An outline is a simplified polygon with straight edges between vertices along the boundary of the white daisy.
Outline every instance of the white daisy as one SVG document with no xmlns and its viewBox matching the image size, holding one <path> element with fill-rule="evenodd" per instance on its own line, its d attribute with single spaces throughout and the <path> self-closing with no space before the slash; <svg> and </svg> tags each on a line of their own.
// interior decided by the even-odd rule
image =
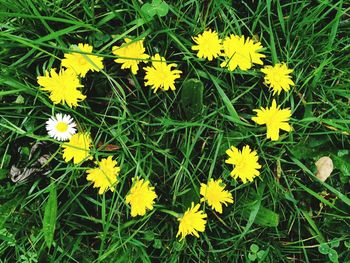
<svg viewBox="0 0 350 263">
<path fill-rule="evenodd" d="M 76 125 L 74 121 L 71 116 L 67 114 L 63 115 L 59 113 L 55 115 L 57 116 L 52 116 L 46 123 L 46 130 L 48 131 L 48 135 L 51 137 L 60 141 L 65 141 L 71 138 L 76 132 Z"/>
</svg>

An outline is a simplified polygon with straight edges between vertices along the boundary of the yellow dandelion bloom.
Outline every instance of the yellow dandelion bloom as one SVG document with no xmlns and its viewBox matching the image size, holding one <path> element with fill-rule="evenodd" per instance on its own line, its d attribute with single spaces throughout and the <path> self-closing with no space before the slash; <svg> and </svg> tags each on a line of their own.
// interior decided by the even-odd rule
<svg viewBox="0 0 350 263">
<path fill-rule="evenodd" d="M 165 58 L 159 56 L 161 55 L 157 54 L 152 57 L 152 67 L 145 67 L 144 70 L 146 71 L 145 80 L 145 85 L 151 86 L 155 93 L 159 88 L 165 91 L 170 90 L 168 89 L 174 90 L 176 89 L 174 84 L 176 79 L 180 78 L 180 74 L 183 71 L 177 70 L 172 70 L 173 67 L 177 67 L 176 63 L 167 64 Z"/>
<path fill-rule="evenodd" d="M 118 181 L 117 177 L 121 169 L 117 165 L 117 161 L 113 160 L 111 156 L 107 156 L 109 157 L 103 159 L 99 162 L 98 163 L 98 167 L 96 168 L 91 169 L 87 170 L 87 180 L 92 182 L 94 183 L 93 187 L 96 188 L 100 188 L 98 193 L 101 195 L 102 194 L 108 190 L 114 191 L 114 187 L 117 183 Z"/>
<path fill-rule="evenodd" d="M 199 236 L 198 232 L 204 232 L 206 223 L 207 214 L 202 211 L 199 211 L 200 205 L 201 204 L 194 205 L 193 201 L 191 204 L 191 208 L 188 208 L 187 210 L 181 218 L 178 218 L 179 224 L 179 229 L 177 234 L 176 236 L 177 238 L 180 234 L 181 236 L 180 240 L 182 240 L 185 236 L 189 235 L 187 234 L 193 235 L 199 238 Z"/>
<path fill-rule="evenodd" d="M 219 65 L 222 67 L 227 67 L 230 71 L 234 71 L 238 66 L 242 70 L 247 70 L 251 68 L 255 64 L 263 65 L 263 61 L 261 59 L 267 57 L 263 54 L 259 54 L 259 50 L 263 48 L 260 42 L 255 42 L 248 37 L 247 36 L 246 41 L 244 36 L 239 36 L 230 34 L 232 35 L 226 37 L 223 41 L 223 48 L 225 61 Z"/>
<path fill-rule="evenodd" d="M 92 143 L 91 136 L 87 133 L 76 133 L 78 134 L 74 134 L 70 139 L 69 142 L 63 143 L 62 148 L 63 146 L 63 157 L 66 162 L 68 162 L 73 159 L 73 164 L 77 164 L 87 159 L 92 159 L 91 155 L 90 154 L 90 150 Z"/>
<path fill-rule="evenodd" d="M 200 192 L 200 194 L 204 197 L 200 199 L 202 200 L 200 201 L 207 201 L 207 202 L 212 208 L 213 209 L 219 213 L 222 213 L 222 205 L 223 203 L 226 207 L 228 202 L 229 203 L 233 203 L 233 199 L 231 193 L 225 190 L 224 190 L 226 185 L 223 183 L 221 179 L 216 180 L 210 179 L 208 183 L 206 184 L 201 183 Z"/>
<path fill-rule="evenodd" d="M 145 53 L 145 49 L 143 43 L 144 40 L 133 41 L 128 38 L 124 38 L 125 43 L 124 43 L 119 47 L 120 46 L 113 46 L 112 49 L 112 53 L 120 58 L 113 60 L 117 63 L 118 63 L 122 64 L 121 68 L 124 69 L 130 68 L 133 74 L 137 74 L 137 72 L 139 68 L 138 64 L 141 62 L 146 62 L 145 60 L 149 58 L 149 55 Z"/>
<path fill-rule="evenodd" d="M 288 68 L 283 62 L 282 64 L 277 64 L 274 66 L 266 66 L 262 69 L 261 70 L 265 75 L 264 79 L 267 86 L 268 85 L 273 91 L 274 96 L 277 92 L 278 96 L 282 90 L 287 91 L 285 92 L 289 91 L 291 86 L 294 86 L 294 82 L 292 80 L 290 75 L 289 74 L 293 72 L 293 70 Z"/>
<path fill-rule="evenodd" d="M 253 111 L 257 112 L 257 116 L 252 118 L 253 121 L 260 125 L 266 124 L 267 130 L 267 138 L 269 138 L 273 141 L 277 141 L 279 138 L 279 131 L 280 129 L 285 131 L 290 132 L 292 129 L 288 122 L 291 116 L 291 112 L 289 108 L 285 109 L 280 109 L 280 106 L 278 106 L 274 98 L 271 108 L 265 108 L 261 107 L 261 109 L 256 109 Z"/>
<path fill-rule="evenodd" d="M 238 150 L 236 147 L 232 146 L 225 153 L 230 157 L 224 162 L 233 165 L 233 169 L 231 172 L 231 176 L 235 179 L 240 178 L 244 184 L 248 181 L 252 182 L 254 178 L 260 175 L 259 168 L 260 170 L 261 166 L 258 162 L 258 156 L 256 151 L 251 151 L 250 147 L 247 145 L 242 148 L 242 151 Z"/>
<path fill-rule="evenodd" d="M 38 84 L 40 85 L 42 90 L 50 92 L 50 98 L 54 104 L 65 103 L 70 107 L 78 105 L 78 102 L 83 100 L 87 97 L 82 94 L 78 88 L 83 87 L 80 82 L 77 76 L 73 71 L 69 69 L 65 70 L 66 69 L 61 69 L 59 73 L 57 74 L 55 69 L 51 69 L 49 73 L 46 71 L 44 76 L 39 76 L 37 79 Z"/>
<path fill-rule="evenodd" d="M 146 210 L 152 210 L 153 208 L 154 201 L 157 197 L 153 187 L 150 186 L 150 182 L 148 180 L 144 181 L 142 178 L 140 181 L 137 177 L 133 179 L 133 185 L 130 190 L 129 194 L 126 197 L 126 203 L 131 205 L 131 215 L 132 217 L 136 217 L 138 215 L 142 216 L 146 214 Z"/>
<path fill-rule="evenodd" d="M 217 57 L 221 54 L 221 41 L 218 36 L 218 33 L 210 29 L 205 31 L 201 34 L 195 37 L 193 37 L 194 42 L 198 45 L 192 45 L 192 50 L 198 51 L 197 56 L 200 58 L 206 58 L 210 61 Z"/>
<path fill-rule="evenodd" d="M 79 43 L 78 46 L 73 46 L 73 51 L 72 53 L 64 54 L 64 58 L 61 63 L 62 66 L 73 70 L 76 74 L 82 76 L 80 77 L 85 77 L 86 73 L 91 70 L 92 71 L 100 71 L 103 67 L 103 58 L 95 55 L 92 55 L 93 47 L 88 44 Z M 80 52 L 82 53 L 74 52 L 74 50 Z"/>
</svg>

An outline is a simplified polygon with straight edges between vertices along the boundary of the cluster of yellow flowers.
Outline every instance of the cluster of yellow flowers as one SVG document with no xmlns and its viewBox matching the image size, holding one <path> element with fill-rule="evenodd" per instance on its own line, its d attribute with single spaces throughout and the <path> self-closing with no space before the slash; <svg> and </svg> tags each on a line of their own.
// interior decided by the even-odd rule
<svg viewBox="0 0 350 263">
<path fill-rule="evenodd" d="M 80 43 L 72 48 L 70 53 L 65 54 L 61 62 L 61 70 L 57 73 L 55 69 L 45 72 L 45 76 L 39 76 L 37 80 L 42 90 L 50 92 L 50 98 L 54 104 L 65 103 L 70 107 L 75 107 L 87 97 L 80 91 L 83 87 L 80 81 L 90 71 L 101 71 L 103 67 L 103 58 L 92 53 L 93 47 L 87 44 Z M 208 30 L 193 38 L 194 44 L 192 50 L 198 51 L 197 56 L 211 61 L 215 58 L 223 57 L 220 66 L 232 71 L 238 68 L 242 70 L 250 70 L 254 64 L 263 65 L 262 59 L 267 57 L 259 52 L 262 48 L 261 43 L 243 36 L 231 35 L 221 40 L 216 31 Z M 126 37 L 122 46 L 112 46 L 112 53 L 117 56 L 115 62 L 121 64 L 121 69 L 130 69 L 133 74 L 138 74 L 139 64 L 151 62 L 150 66 L 144 67 L 145 73 L 145 86 L 150 86 L 154 91 L 161 90 L 175 90 L 175 80 L 179 78 L 182 71 L 175 69 L 177 65 L 173 63 L 169 64 L 158 53 L 153 56 L 147 55 L 144 47 L 143 40 L 132 40 Z M 76 125 L 69 115 L 56 114 L 47 121 L 48 134 L 55 139 L 63 141 L 70 140 L 62 144 L 63 152 L 63 159 L 67 162 L 72 160 L 74 164 L 79 164 L 87 160 L 92 160 L 91 151 L 93 142 L 89 133 L 82 131 L 76 133 Z M 226 152 L 229 157 L 225 162 L 233 165 L 231 176 L 235 179 L 239 178 L 244 183 L 253 181 L 255 177 L 259 176 L 261 166 L 258 161 L 259 157 L 256 151 L 251 149 L 249 145 L 244 145 L 241 151 L 232 145 Z M 279 130 L 291 131 L 291 127 L 288 122 L 292 112 L 288 109 L 280 109 L 274 98 L 271 108 L 254 109 L 257 115 L 251 119 L 256 123 L 267 127 L 267 138 L 274 141 L 279 139 Z M 157 196 L 149 180 L 140 179 L 134 176 L 129 192 L 125 198 L 126 203 L 130 205 L 132 217 L 145 215 L 147 211 L 152 210 Z M 92 182 L 94 187 L 99 189 L 98 193 L 102 194 L 109 190 L 114 191 L 121 169 L 111 155 L 95 162 L 97 167 L 87 169 L 87 180 Z M 225 189 L 226 186 L 221 179 L 214 180 L 210 178 L 206 184 L 200 183 L 200 202 L 205 203 L 218 213 L 222 213 L 222 206 L 233 202 L 232 194 Z M 207 214 L 200 207 L 200 203 L 196 204 L 192 202 L 191 207 L 187 209 L 183 215 L 178 217 L 179 223 L 179 229 L 177 235 L 182 239 L 189 234 L 198 237 L 198 232 L 204 232 L 207 219 Z M 283 90 L 288 91 L 294 84 L 290 76 L 291 70 L 284 63 L 262 68 L 261 72 L 265 74 L 265 83 L 273 91 L 273 95 L 278 94 Z"/>
<path fill-rule="evenodd" d="M 58 74 L 54 68 L 49 71 L 46 71 L 44 76 L 39 76 L 37 79 L 38 84 L 42 87 L 41 89 L 50 93 L 50 98 L 54 104 L 65 103 L 70 107 L 77 106 L 79 102 L 85 100 L 86 96 L 80 90 L 83 86 L 80 82 L 80 78 L 85 77 L 88 71 L 99 71 L 103 69 L 103 58 L 92 54 L 93 47 L 87 44 L 80 44 L 72 47 L 72 52 L 64 55 L 61 64 L 61 68 Z M 155 93 L 158 89 L 165 90 L 175 90 L 175 80 L 179 78 L 182 71 L 171 69 L 177 67 L 175 63 L 167 64 L 166 60 L 157 53 L 151 57 L 152 65 L 144 68 L 146 72 L 145 79 L 145 86 L 151 86 Z M 125 38 L 125 43 L 120 46 L 113 46 L 112 53 L 118 57 L 114 62 L 122 64 L 121 68 L 126 69 L 130 68 L 133 74 L 137 73 L 139 68 L 138 64 L 142 62 L 146 63 L 150 57 L 145 51 L 143 44 L 143 40 L 139 40 L 131 42 L 131 39 Z"/>
<path fill-rule="evenodd" d="M 87 44 L 80 44 L 77 46 L 72 46 L 72 53 L 65 54 L 61 64 L 61 68 L 58 74 L 55 69 L 45 72 L 45 76 L 39 76 L 37 79 L 38 84 L 42 87 L 42 90 L 50 92 L 50 98 L 54 104 L 65 103 L 70 107 L 77 106 L 79 101 L 83 101 L 86 97 L 80 90 L 83 86 L 80 82 L 79 77 L 84 77 L 88 71 L 100 71 L 103 67 L 103 58 L 92 54 L 93 47 Z"/>
<path fill-rule="evenodd" d="M 222 181 L 221 179 L 215 180 L 211 178 L 206 185 L 201 182 L 200 195 L 203 197 L 199 200 L 202 202 L 207 202 L 210 207 L 218 213 L 222 213 L 222 204 L 226 205 L 233 202 L 232 194 L 226 190 L 224 190 L 226 185 Z M 193 235 L 199 238 L 198 232 L 204 232 L 207 221 L 207 214 L 200 210 L 200 204 L 195 205 L 192 201 L 191 206 L 183 215 L 183 216 L 178 218 L 179 222 L 179 228 L 177 236 L 181 235 L 180 241 L 188 234 Z"/>
<path fill-rule="evenodd" d="M 155 93 L 159 89 L 166 91 L 170 89 L 171 90 L 175 90 L 175 80 L 179 78 L 182 71 L 178 70 L 172 70 L 173 66 L 176 69 L 177 65 L 173 63 L 171 64 L 167 64 L 166 60 L 157 53 L 153 56 L 151 58 L 152 65 L 148 67 L 143 67 L 146 72 L 145 79 L 145 86 L 151 86 Z M 120 57 L 114 61 L 123 65 L 120 68 L 125 69 L 130 68 L 133 74 L 137 74 L 139 68 L 138 64 L 141 62 L 147 62 L 146 59 L 150 58 L 149 54 L 145 54 L 145 49 L 143 45 L 143 40 L 140 40 L 131 42 L 131 39 L 125 38 L 125 43 L 120 46 L 114 46 L 112 52 L 115 55 Z"/>
<path fill-rule="evenodd" d="M 231 172 L 231 176 L 235 179 L 240 178 L 244 184 L 248 181 L 252 182 L 255 177 L 260 175 L 259 169 L 262 167 L 258 162 L 258 157 L 256 151 L 251 151 L 250 147 L 247 145 L 242 148 L 242 151 L 232 146 L 226 152 L 229 157 L 225 162 L 233 165 L 233 169 Z M 202 202 L 206 201 L 210 207 L 218 213 L 222 213 L 222 204 L 227 205 L 227 203 L 233 203 L 232 194 L 226 190 L 224 190 L 226 186 L 221 179 L 215 180 L 211 178 L 207 184 L 201 184 L 200 195 L 203 196 L 200 201 Z M 182 240 L 186 235 L 190 234 L 199 237 L 198 232 L 204 232 L 207 221 L 207 215 L 201 210 L 199 210 L 201 204 L 196 204 L 192 203 L 190 208 L 186 211 L 182 217 L 178 219 L 180 222 L 179 229 L 177 235 L 181 235 Z"/>
<path fill-rule="evenodd" d="M 261 59 L 267 57 L 259 52 L 262 48 L 261 44 L 243 36 L 231 35 L 221 40 L 216 32 L 209 29 L 201 34 L 192 38 L 196 45 L 192 45 L 192 50 L 198 51 L 197 56 L 211 61 L 215 58 L 222 57 L 224 61 L 219 65 L 233 72 L 237 67 L 243 70 L 248 70 L 252 68 L 253 64 L 264 65 Z M 250 145 L 246 145 L 240 150 L 232 145 L 225 153 L 230 157 L 224 162 L 234 165 L 230 175 L 235 179 L 240 178 L 244 184 L 248 181 L 252 182 L 254 178 L 260 175 L 260 170 L 261 166 L 258 162 L 258 156 L 256 151 L 250 149 Z M 277 104 L 275 99 L 273 99 L 271 108 L 254 109 L 258 116 L 252 118 L 253 121 L 261 125 L 266 125 L 267 129 L 267 138 L 275 141 L 279 139 L 279 130 L 291 131 L 291 127 L 288 122 L 291 116 L 291 111 L 288 109 L 281 109 Z M 273 66 L 266 66 L 261 70 L 265 75 L 264 79 L 266 84 L 273 91 L 273 95 L 278 94 L 283 90 L 288 91 L 294 84 L 289 74 L 293 72 L 284 63 Z M 182 238 L 188 234 L 198 236 L 197 230 L 202 233 L 205 229 L 207 215 L 203 211 L 199 210 L 200 206 L 192 203 L 191 207 L 185 213 L 183 217 L 179 219 L 180 223 L 178 235 L 182 233 Z M 207 186 L 202 184 L 200 194 L 204 196 L 201 201 L 206 200 L 217 212 L 222 213 L 222 208 L 221 203 L 233 203 L 232 196 L 229 192 L 223 190 L 225 186 L 220 179 L 217 182 L 210 179 Z"/>
<path fill-rule="evenodd" d="M 84 87 L 80 83 L 80 78 L 85 77 L 89 71 L 100 71 L 103 67 L 103 58 L 92 54 L 92 46 L 80 43 L 78 46 L 73 46 L 71 53 L 65 54 L 61 62 L 61 69 L 57 75 L 56 69 L 51 69 L 49 73 L 45 71 L 45 76 L 39 76 L 37 80 L 43 90 L 50 92 L 50 98 L 54 104 L 65 103 L 70 107 L 78 105 L 78 102 L 83 100 L 87 97 L 78 89 Z M 60 141 L 70 140 L 62 144 L 63 152 L 63 159 L 67 162 L 72 160 L 74 164 L 79 164 L 87 160 L 93 160 L 90 151 L 93 143 L 89 132 L 80 132 L 76 133 L 76 125 L 73 119 L 68 115 L 63 115 L 59 113 L 46 122 L 49 136 Z M 96 162 L 97 168 L 87 169 L 87 180 L 93 182 L 93 187 L 99 188 L 99 194 L 103 194 L 108 190 L 114 191 L 115 186 L 118 182 L 117 178 L 121 170 L 116 161 L 112 159 L 112 155 L 108 157 Z M 147 209 L 153 209 L 154 200 L 157 196 L 149 181 L 137 177 L 133 178 L 133 184 L 126 198 L 126 203 L 131 205 L 131 216 L 145 215 Z M 133 61 L 125 64 L 124 67 L 130 67 L 134 71 L 138 69 L 137 65 L 140 61 Z M 119 52 L 117 47 L 113 47 L 113 52 Z M 147 58 L 148 54 L 140 57 Z M 117 58 L 116 63 L 122 60 Z"/>
<path fill-rule="evenodd" d="M 248 37 L 234 35 L 226 36 L 223 40 L 219 38 L 218 33 L 209 29 L 193 38 L 196 45 L 192 46 L 192 50 L 198 51 L 197 56 L 200 58 L 204 58 L 210 61 L 214 58 L 221 56 L 225 59 L 219 66 L 226 68 L 233 72 L 237 67 L 244 71 L 252 68 L 253 64 L 264 65 L 261 59 L 267 57 L 259 52 L 263 47 L 260 42 L 255 42 Z M 251 119 L 259 125 L 266 125 L 267 129 L 267 138 L 275 141 L 279 139 L 279 130 L 291 131 L 291 127 L 288 123 L 291 116 L 291 112 L 289 108 L 281 110 L 274 99 L 270 108 L 255 109 L 257 116 Z M 285 63 L 279 63 L 273 66 L 269 65 L 261 69 L 261 72 L 265 74 L 264 78 L 265 84 L 269 86 L 270 90 L 273 91 L 273 95 L 280 94 L 282 90 L 289 91 L 290 87 L 294 85 L 290 75 L 293 71 L 287 67 Z"/>
</svg>

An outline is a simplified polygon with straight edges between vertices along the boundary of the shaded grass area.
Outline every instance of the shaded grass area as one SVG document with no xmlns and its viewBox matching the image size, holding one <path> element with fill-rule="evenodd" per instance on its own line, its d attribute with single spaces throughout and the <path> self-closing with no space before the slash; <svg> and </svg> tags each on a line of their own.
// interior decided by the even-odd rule
<svg viewBox="0 0 350 263">
<path fill-rule="evenodd" d="M 349 225 L 350 127 L 349 113 L 350 5 L 345 1 L 179 1 L 167 1 L 171 9 L 167 16 L 146 21 L 142 14 L 140 1 L 17 1 L 1 0 L 0 5 L 0 98 L 1 173 L 0 204 L 0 253 L 4 262 L 37 260 L 63 262 L 144 262 L 156 261 L 185 262 L 248 261 L 252 243 L 258 245 L 262 262 L 325 262 L 329 256 L 319 252 L 319 245 L 340 243 L 334 247 L 340 262 L 350 261 Z M 278 102 L 293 110 L 292 133 L 283 133 L 279 142 L 267 141 L 264 128 L 256 126 L 251 120 L 254 109 L 271 104 L 272 96 L 263 83 L 263 78 L 259 70 L 229 72 L 219 67 L 219 61 L 210 62 L 199 60 L 191 50 L 192 37 L 207 28 L 216 29 L 222 38 L 232 33 L 258 38 L 265 48 L 266 64 L 285 62 L 294 69 L 293 79 L 296 84 L 292 91 L 278 96 Z M 47 138 L 44 125 L 53 111 L 72 114 L 81 129 L 91 131 L 94 142 L 93 156 L 97 159 L 113 154 L 123 169 L 115 192 L 99 196 L 86 179 L 85 170 L 94 164 L 88 162 L 81 166 L 64 163 L 58 144 Z M 92 43 L 96 52 L 104 57 L 104 72 L 90 74 L 82 81 L 87 100 L 74 110 L 61 105 L 53 106 L 47 95 L 39 91 L 35 78 L 48 68 L 59 67 L 61 59 L 71 44 Z M 142 69 L 135 77 L 114 63 L 110 48 L 121 43 L 125 36 L 144 37 L 149 54 L 159 53 L 177 64 L 183 73 L 175 92 L 153 94 L 149 87 L 144 87 Z M 188 237 L 182 243 L 175 238 L 179 222 L 165 210 L 183 213 L 192 201 L 199 201 L 199 184 L 209 178 L 223 178 L 236 201 L 220 215 L 207 209 L 208 219 L 206 230 L 199 239 Z M 230 167 L 225 164 L 225 151 L 230 145 L 241 146 L 246 144 L 257 150 L 262 166 L 261 177 L 248 185 L 230 179 Z M 124 200 L 134 175 L 150 179 L 159 197 L 155 209 L 143 217 L 131 218 Z M 24 183 L 14 183 L 7 177 L 11 165 L 27 166 L 30 147 L 37 141 L 46 142 L 51 158 L 48 174 L 34 176 Z M 183 81 L 190 78 L 200 79 L 204 84 L 204 110 L 200 117 L 191 121 L 186 120 L 179 104 L 179 99 Z M 47 250 L 42 231 L 43 212 L 52 182 L 57 185 L 58 209 L 54 245 Z M 324 185 L 314 178 L 316 159 L 325 155 L 333 158 L 336 169 Z M 118 148 L 106 152 L 105 145 L 114 145 Z"/>
</svg>

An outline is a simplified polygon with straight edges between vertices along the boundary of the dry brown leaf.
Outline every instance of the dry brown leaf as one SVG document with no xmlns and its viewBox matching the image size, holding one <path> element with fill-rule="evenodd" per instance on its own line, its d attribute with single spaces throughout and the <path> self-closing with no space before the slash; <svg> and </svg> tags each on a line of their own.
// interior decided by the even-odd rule
<svg viewBox="0 0 350 263">
<path fill-rule="evenodd" d="M 106 151 L 115 151 L 120 149 L 120 146 L 112 144 L 109 144 L 105 145 L 101 142 L 99 142 L 97 146 L 98 148 L 102 148 L 99 150 Z"/>
<path fill-rule="evenodd" d="M 322 181 L 323 182 L 330 176 L 334 168 L 332 159 L 326 156 L 324 156 L 317 160 L 315 164 L 317 168 L 317 170 L 316 177 Z"/>
</svg>

